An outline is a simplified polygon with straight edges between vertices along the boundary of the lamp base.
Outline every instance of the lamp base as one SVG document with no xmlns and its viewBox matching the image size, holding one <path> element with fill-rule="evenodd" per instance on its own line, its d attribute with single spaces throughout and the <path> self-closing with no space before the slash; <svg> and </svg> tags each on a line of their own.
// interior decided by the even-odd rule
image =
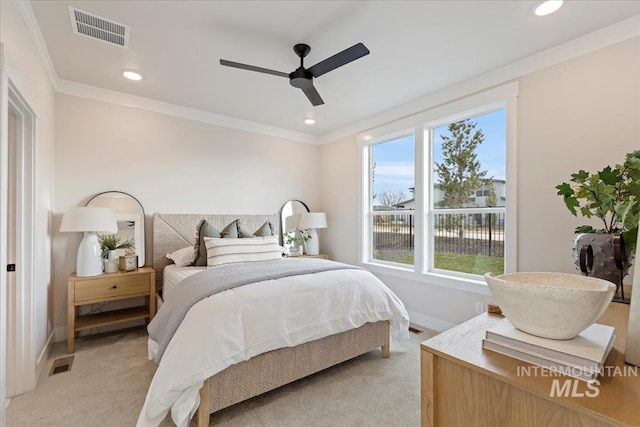
<svg viewBox="0 0 640 427">
<path fill-rule="evenodd" d="M 309 228 L 309 241 L 308 239 L 305 245 L 306 253 L 309 255 L 319 255 L 319 240 L 317 232 L 315 228 Z"/>
<path fill-rule="evenodd" d="M 103 263 L 100 246 L 96 232 L 84 232 L 84 236 L 79 246 L 77 256 L 76 277 L 89 277 L 99 275 L 103 273 Z"/>
</svg>

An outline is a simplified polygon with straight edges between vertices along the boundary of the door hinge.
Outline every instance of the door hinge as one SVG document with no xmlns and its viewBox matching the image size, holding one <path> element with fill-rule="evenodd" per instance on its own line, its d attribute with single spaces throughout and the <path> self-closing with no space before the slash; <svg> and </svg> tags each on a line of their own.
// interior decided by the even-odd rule
<svg viewBox="0 0 640 427">
<path fill-rule="evenodd" d="M 7 271 L 10 272 L 15 272 L 16 268 L 16 265 L 14 264 L 8 264 L 7 267 Z"/>
</svg>

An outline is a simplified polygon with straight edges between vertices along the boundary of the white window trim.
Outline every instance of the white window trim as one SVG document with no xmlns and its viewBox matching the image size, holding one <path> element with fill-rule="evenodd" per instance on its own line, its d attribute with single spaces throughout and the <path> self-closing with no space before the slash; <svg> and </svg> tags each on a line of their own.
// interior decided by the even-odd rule
<svg viewBox="0 0 640 427">
<path fill-rule="evenodd" d="M 415 168 L 415 233 L 424 237 L 425 229 L 429 223 L 432 192 L 425 198 L 424 188 L 430 188 L 432 162 L 425 159 L 431 151 L 431 138 L 427 134 L 431 128 L 479 115 L 498 109 L 505 109 L 506 119 L 506 198 L 504 264 L 506 273 L 517 271 L 517 175 L 517 135 L 516 131 L 518 83 L 513 82 L 444 104 L 357 135 L 361 156 L 360 168 L 359 241 L 359 256 L 362 266 L 372 271 L 415 281 L 486 295 L 490 295 L 486 282 L 477 276 L 452 273 L 440 274 L 436 271 L 429 271 L 429 265 L 423 265 L 426 253 L 430 248 L 426 238 L 417 239 L 414 249 L 414 265 L 403 266 L 396 263 L 377 261 L 372 261 L 370 231 L 372 226 L 369 213 L 371 209 L 370 188 L 371 147 L 379 143 L 385 142 L 413 132 L 415 139 L 415 157 L 416 161 Z"/>
</svg>

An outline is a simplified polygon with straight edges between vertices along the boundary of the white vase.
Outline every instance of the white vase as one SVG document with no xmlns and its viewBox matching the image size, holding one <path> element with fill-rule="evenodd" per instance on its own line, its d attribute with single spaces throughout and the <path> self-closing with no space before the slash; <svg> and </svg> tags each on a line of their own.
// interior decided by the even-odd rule
<svg viewBox="0 0 640 427">
<path fill-rule="evenodd" d="M 300 246 L 295 247 L 295 246 L 290 247 L 288 250 L 288 256 L 293 257 L 295 257 L 303 255 L 303 247 L 301 243 Z"/>
<path fill-rule="evenodd" d="M 117 254 L 117 251 L 113 250 L 109 250 L 108 256 L 104 261 L 104 272 L 107 273 L 114 273 L 119 271 L 119 262 Z"/>
</svg>

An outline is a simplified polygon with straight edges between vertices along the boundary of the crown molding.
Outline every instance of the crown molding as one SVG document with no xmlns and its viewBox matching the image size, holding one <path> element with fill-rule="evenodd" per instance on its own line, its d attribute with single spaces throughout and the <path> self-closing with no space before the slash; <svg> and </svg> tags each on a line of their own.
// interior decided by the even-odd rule
<svg viewBox="0 0 640 427">
<path fill-rule="evenodd" d="M 59 79 L 57 92 L 63 94 L 149 111 L 179 117 L 204 123 L 229 128 L 313 144 L 319 144 L 319 137 L 259 123 L 174 104 L 102 88 L 90 85 Z"/>
<path fill-rule="evenodd" d="M 438 106 L 475 93 L 489 89 L 516 79 L 523 76 L 577 57 L 624 41 L 634 37 L 640 36 L 640 13 L 617 23 L 507 65 L 455 84 L 427 95 L 405 103 L 379 114 L 325 135 L 320 138 L 320 145 L 336 141 L 347 136 L 358 134 L 397 120 L 420 113 Z"/>
<path fill-rule="evenodd" d="M 144 110 L 188 119 L 204 123 L 255 133 L 312 144 L 317 144 L 321 141 L 318 136 L 276 127 L 260 123 L 213 113 L 206 111 L 151 99 L 134 95 L 61 79 L 57 75 L 42 34 L 30 4 L 28 1 L 15 1 L 34 43 L 43 65 L 55 92 Z"/>
<path fill-rule="evenodd" d="M 549 67 L 596 50 L 601 49 L 640 35 L 640 14 L 526 58 L 421 97 L 320 137 L 264 124 L 209 112 L 84 84 L 59 79 L 30 4 L 28 1 L 15 1 L 31 35 L 44 67 L 56 92 L 179 117 L 214 125 L 319 145 L 330 143 L 345 137 L 357 134 L 399 119 L 422 112 L 465 96 L 500 85 L 544 68 Z"/>
<path fill-rule="evenodd" d="M 29 33 L 30 34 L 41 60 L 43 66 L 48 76 L 50 82 L 56 92 L 57 92 L 59 79 L 38 24 L 31 6 L 30 2 L 26 1 L 14 1 L 21 15 Z"/>
</svg>

